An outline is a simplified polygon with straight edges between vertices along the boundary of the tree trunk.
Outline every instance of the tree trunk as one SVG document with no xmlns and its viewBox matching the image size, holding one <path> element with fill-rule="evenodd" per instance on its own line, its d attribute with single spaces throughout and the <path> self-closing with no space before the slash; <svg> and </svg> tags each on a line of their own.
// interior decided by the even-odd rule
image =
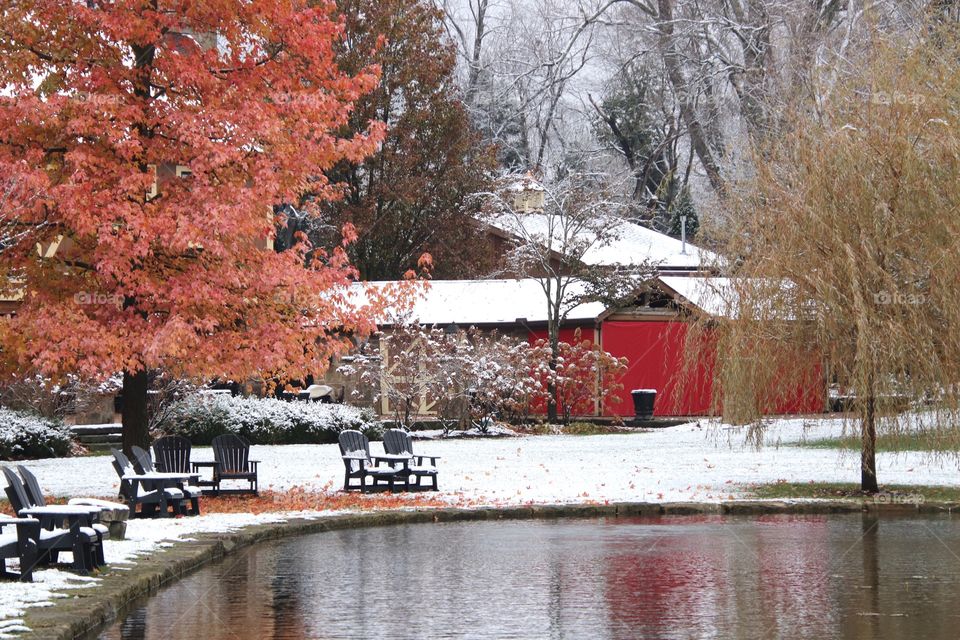
<svg viewBox="0 0 960 640">
<path fill-rule="evenodd" d="M 867 404 L 862 426 L 861 477 L 861 491 L 868 493 L 878 493 L 879 489 L 877 480 L 876 467 L 876 399 L 872 389 L 867 399 Z"/>
<path fill-rule="evenodd" d="M 472 54 L 469 69 L 467 87 L 465 94 L 465 103 L 469 106 L 474 106 L 474 102 L 480 80 L 480 74 L 482 62 L 482 50 L 484 37 L 486 36 L 485 29 L 485 15 L 489 0 L 481 0 L 477 5 L 475 16 L 475 30 Z"/>
<path fill-rule="evenodd" d="M 547 418 L 549 423 L 556 424 L 558 420 L 557 391 L 557 386 L 555 382 L 555 375 L 558 363 L 559 349 L 559 328 L 554 321 L 548 329 L 550 352 L 549 367 L 551 372 L 547 387 L 548 398 L 547 403 Z"/>
<path fill-rule="evenodd" d="M 674 36 L 673 0 L 659 0 L 658 5 L 659 12 L 657 26 L 659 34 L 659 44 L 668 79 L 676 93 L 681 116 L 687 128 L 691 145 L 704 168 L 711 186 L 716 194 L 722 197 L 725 195 L 725 181 L 721 175 L 719 166 L 709 146 L 706 132 L 696 113 L 690 91 L 681 68 L 681 57 Z"/>
<path fill-rule="evenodd" d="M 145 449 L 149 446 L 149 435 L 147 409 L 148 376 L 145 368 L 135 373 L 123 371 L 122 402 L 122 447 L 127 456 L 131 455 L 131 447 L 135 445 Z"/>
</svg>

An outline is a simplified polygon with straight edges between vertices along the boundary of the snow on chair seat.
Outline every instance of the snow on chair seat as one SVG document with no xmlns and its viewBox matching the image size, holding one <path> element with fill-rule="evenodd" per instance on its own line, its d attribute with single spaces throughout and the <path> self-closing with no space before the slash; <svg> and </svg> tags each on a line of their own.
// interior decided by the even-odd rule
<svg viewBox="0 0 960 640">
<path fill-rule="evenodd" d="M 36 476 L 26 467 L 22 465 L 18 465 L 17 469 L 22 479 L 27 497 L 30 501 L 32 506 L 46 507 L 46 501 Z M 108 525 L 101 522 L 106 511 L 104 507 L 96 505 L 82 504 L 71 500 L 68 506 L 86 509 L 90 515 L 93 529 L 98 533 L 98 543 L 102 544 L 102 540 L 111 538 L 111 531 Z M 108 503 L 127 512 L 127 507 L 115 503 Z"/>
<path fill-rule="evenodd" d="M 84 576 L 94 569 L 105 564 L 103 550 L 102 537 L 92 527 L 92 515 L 90 510 L 82 507 L 53 505 L 37 505 L 33 504 L 19 475 L 11 467 L 3 467 L 2 471 L 8 483 L 5 491 L 13 509 L 18 516 L 26 518 L 35 518 L 39 523 L 42 530 L 36 537 L 38 558 L 55 563 L 59 553 L 64 551 L 73 552 L 73 569 Z"/>
<path fill-rule="evenodd" d="M 179 515 L 186 511 L 182 503 L 186 497 L 178 488 L 169 486 L 172 481 L 154 479 L 137 473 L 133 465 L 123 452 L 117 449 L 110 449 L 113 456 L 112 464 L 120 479 L 119 495 L 127 502 L 130 517 L 147 517 Z"/>
<path fill-rule="evenodd" d="M 391 490 L 398 488 L 409 489 L 409 471 L 405 469 L 396 469 L 390 466 L 380 467 L 376 465 L 370 455 L 368 438 L 360 432 L 355 430 L 344 430 L 339 434 L 338 441 L 342 459 L 345 465 L 344 486 L 343 491 L 358 490 L 362 492 L 373 491 L 384 488 Z M 365 482 L 368 477 L 372 480 L 372 485 Z M 350 482 L 355 479 L 357 483 Z"/>
<path fill-rule="evenodd" d="M 438 491 L 438 470 L 436 464 L 440 457 L 428 455 L 418 455 L 413 452 L 413 441 L 409 433 L 400 429 L 389 429 L 384 434 L 383 444 L 385 452 L 389 455 L 402 455 L 409 456 L 411 460 L 409 467 L 410 474 L 416 478 L 416 488 L 420 488 Z M 431 479 L 431 485 L 423 487 L 420 480 L 423 476 Z M 424 460 L 429 460 L 429 464 L 425 463 Z"/>
<path fill-rule="evenodd" d="M 166 474 L 172 476 L 166 482 L 173 482 L 173 487 L 181 493 L 180 499 L 187 498 L 191 506 L 189 515 L 200 515 L 199 498 L 202 492 L 198 487 L 194 487 L 189 484 L 191 473 L 185 473 L 158 471 L 154 466 L 153 461 L 149 452 L 137 446 L 132 446 L 131 451 L 134 456 L 134 465 L 139 474 Z M 162 485 L 171 489 L 169 484 Z"/>
</svg>

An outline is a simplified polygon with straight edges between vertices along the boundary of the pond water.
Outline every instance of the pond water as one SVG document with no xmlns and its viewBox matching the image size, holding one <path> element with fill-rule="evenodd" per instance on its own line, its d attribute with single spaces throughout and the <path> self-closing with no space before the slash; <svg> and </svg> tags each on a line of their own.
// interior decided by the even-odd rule
<svg viewBox="0 0 960 640">
<path fill-rule="evenodd" d="M 408 525 L 321 533 L 248 548 L 162 590 L 97 637 L 105 639 L 226 640 L 317 638 L 831 638 L 955 638 L 960 636 L 960 521 L 944 517 L 876 518 L 858 515 L 741 517 L 695 516 L 624 519 L 480 522 Z"/>
</svg>

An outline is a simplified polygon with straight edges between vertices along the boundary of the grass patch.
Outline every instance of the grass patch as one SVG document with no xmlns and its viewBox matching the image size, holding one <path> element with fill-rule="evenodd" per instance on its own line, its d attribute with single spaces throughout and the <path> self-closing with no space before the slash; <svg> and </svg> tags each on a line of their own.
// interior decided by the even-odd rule
<svg viewBox="0 0 960 640">
<path fill-rule="evenodd" d="M 863 493 L 857 483 L 832 483 L 814 482 L 802 483 L 776 482 L 756 485 L 750 485 L 747 489 L 750 497 L 762 499 L 783 499 L 798 498 L 821 499 L 862 499 L 891 502 L 960 502 L 960 487 L 924 485 L 904 485 L 894 484 L 881 486 L 879 496 Z"/>
<path fill-rule="evenodd" d="M 646 430 L 623 426 L 622 424 L 604 423 L 596 423 L 585 421 L 575 421 L 565 425 L 553 425 L 545 423 L 537 423 L 512 427 L 519 433 L 526 435 L 572 435 L 583 436 L 630 433 L 641 433 Z"/>
<path fill-rule="evenodd" d="M 518 433 L 526 435 L 556 435 L 557 433 L 556 426 L 540 422 L 534 423 L 515 425 L 508 425 Z"/>
<path fill-rule="evenodd" d="M 582 422 L 572 422 L 562 427 L 562 433 L 569 435 L 599 435 L 638 432 L 636 430 L 619 425 L 609 424 L 600 424 L 580 421 Z"/>
<path fill-rule="evenodd" d="M 930 452 L 960 452 L 960 433 L 945 433 L 933 431 L 925 431 L 906 434 L 882 434 L 878 436 L 876 451 L 883 452 L 913 451 Z M 797 443 L 797 446 L 821 449 L 838 449 L 858 451 L 862 443 L 858 436 L 845 436 L 843 437 L 810 440 Z"/>
</svg>

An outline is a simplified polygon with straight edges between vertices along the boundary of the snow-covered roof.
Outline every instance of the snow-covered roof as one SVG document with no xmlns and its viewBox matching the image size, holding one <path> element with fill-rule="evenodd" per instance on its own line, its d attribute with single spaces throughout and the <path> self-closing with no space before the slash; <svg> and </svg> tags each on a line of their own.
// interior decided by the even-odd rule
<svg viewBox="0 0 960 640">
<path fill-rule="evenodd" d="M 547 322 L 546 297 L 537 279 L 450 280 L 431 280 L 416 297 L 412 313 L 402 320 L 428 325 L 443 326 L 454 324 L 464 327 L 475 325 L 515 325 L 520 318 L 526 323 L 543 323 Z M 729 303 L 733 289 L 731 279 L 722 277 L 676 276 L 660 276 L 657 280 L 679 296 L 678 302 L 687 303 L 712 316 L 727 316 L 730 312 Z M 575 307 L 567 316 L 567 321 L 591 321 L 603 317 L 609 309 L 602 302 L 589 302 Z M 355 285 L 359 305 L 364 303 L 364 288 L 382 289 L 386 287 L 396 286 L 397 282 L 371 282 Z M 377 325 L 388 326 L 399 321 L 394 310 L 390 310 L 376 319 Z"/>
<path fill-rule="evenodd" d="M 410 319 L 426 325 L 444 325 L 455 324 L 463 326 L 480 325 L 515 324 L 521 318 L 528 323 L 547 322 L 547 299 L 537 279 L 501 280 L 432 280 L 416 301 Z M 605 304 L 594 302 L 580 305 L 572 310 L 567 317 L 568 321 L 594 320 L 606 310 Z M 363 286 L 378 288 L 397 284 L 384 282 L 370 282 Z M 394 322 L 394 318 L 384 317 L 378 319 L 378 324 L 388 325 Z"/>
<path fill-rule="evenodd" d="M 508 191 L 520 192 L 527 191 L 544 192 L 545 190 L 541 183 L 534 179 L 531 175 L 527 174 L 518 180 L 507 186 Z"/>
<path fill-rule="evenodd" d="M 731 279 L 724 277 L 702 277 L 662 276 L 658 280 L 677 294 L 685 301 L 712 316 L 730 316 L 734 292 Z"/>
<path fill-rule="evenodd" d="M 608 241 L 593 243 L 583 256 L 583 262 L 598 266 L 624 266 L 648 264 L 661 270 L 695 270 L 719 264 L 719 257 L 714 253 L 687 243 L 685 251 L 681 241 L 633 222 L 624 220 L 613 223 Z M 550 229 L 554 228 L 554 235 L 558 236 L 557 228 L 562 225 L 548 215 L 539 212 L 514 215 L 504 215 L 487 220 L 488 224 L 512 236 L 546 240 L 550 235 Z M 565 245 L 559 238 L 551 244 L 558 247 Z"/>
</svg>

